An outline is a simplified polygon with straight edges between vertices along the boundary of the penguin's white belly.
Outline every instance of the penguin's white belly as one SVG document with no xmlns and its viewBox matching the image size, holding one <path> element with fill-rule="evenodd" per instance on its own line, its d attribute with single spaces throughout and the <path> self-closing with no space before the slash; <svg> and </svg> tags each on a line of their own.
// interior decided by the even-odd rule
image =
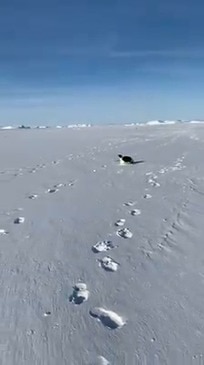
<svg viewBox="0 0 204 365">
<path fill-rule="evenodd" d="M 130 165 L 132 163 L 130 162 L 126 162 L 122 159 L 120 159 L 120 165 Z"/>
<path fill-rule="evenodd" d="M 124 163 L 126 162 L 122 159 L 120 159 L 120 165 L 126 165 L 128 163 Z"/>
</svg>

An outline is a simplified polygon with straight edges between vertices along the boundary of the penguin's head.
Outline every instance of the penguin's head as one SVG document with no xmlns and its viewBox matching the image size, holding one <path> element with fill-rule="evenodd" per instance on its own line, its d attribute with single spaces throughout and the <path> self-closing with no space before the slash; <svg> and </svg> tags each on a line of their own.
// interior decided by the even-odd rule
<svg viewBox="0 0 204 365">
<path fill-rule="evenodd" d="M 120 154 L 118 154 L 118 156 L 121 160 L 123 156 Z"/>
</svg>

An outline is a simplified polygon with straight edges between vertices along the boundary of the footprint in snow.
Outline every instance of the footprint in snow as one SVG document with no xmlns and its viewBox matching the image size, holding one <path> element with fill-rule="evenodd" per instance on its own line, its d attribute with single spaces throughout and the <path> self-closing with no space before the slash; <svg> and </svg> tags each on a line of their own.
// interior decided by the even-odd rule
<svg viewBox="0 0 204 365">
<path fill-rule="evenodd" d="M 160 175 L 161 174 L 165 174 L 164 173 L 168 172 L 168 168 L 166 167 L 159 170 Z"/>
<path fill-rule="evenodd" d="M 103 258 L 104 259 L 99 260 L 99 266 L 100 266 L 107 271 L 109 271 L 116 272 L 118 268 L 118 265 L 120 265 L 111 258 L 112 257 L 107 256 Z"/>
<path fill-rule="evenodd" d="M 52 312 L 48 311 L 44 313 L 43 316 L 46 317 L 50 316 L 52 314 L 50 313 Z"/>
<path fill-rule="evenodd" d="M 73 292 L 69 299 L 70 301 L 71 302 L 78 305 L 83 303 L 83 302 L 88 300 L 89 296 L 89 291 L 87 289 L 87 285 L 84 283 L 77 283 L 73 288 Z"/>
<path fill-rule="evenodd" d="M 122 204 L 125 206 L 133 206 L 137 203 L 136 202 L 130 201 L 129 202 Z"/>
<path fill-rule="evenodd" d="M 130 213 L 132 216 L 136 216 L 141 214 L 141 211 L 138 209 L 133 209 Z"/>
<path fill-rule="evenodd" d="M 74 186 L 76 181 L 70 181 L 68 184 L 68 186 Z"/>
<path fill-rule="evenodd" d="M 89 312 L 92 317 L 98 319 L 104 326 L 109 328 L 111 329 L 115 329 L 123 327 L 126 322 L 123 318 L 113 311 L 107 310 L 101 307 L 96 307 Z"/>
<path fill-rule="evenodd" d="M 37 194 L 33 194 L 28 197 L 28 198 L 33 200 L 37 198 L 39 196 Z"/>
<path fill-rule="evenodd" d="M 148 180 L 148 182 L 149 184 L 154 187 L 160 187 L 160 183 L 159 183 L 155 180 L 151 178 Z"/>
<path fill-rule="evenodd" d="M 28 336 L 31 336 L 35 334 L 35 331 L 32 329 L 31 329 L 26 332 Z"/>
<path fill-rule="evenodd" d="M 144 197 L 145 199 L 149 199 L 152 198 L 152 195 L 150 194 L 145 194 Z"/>
<path fill-rule="evenodd" d="M 63 187 L 66 185 L 62 183 L 57 183 L 59 184 L 55 184 L 54 187 L 54 188 L 58 188 Z"/>
<path fill-rule="evenodd" d="M 107 251 L 113 249 L 115 247 L 112 242 L 113 241 L 105 240 L 103 241 L 101 241 L 97 242 L 93 247 L 92 245 L 92 250 L 95 254 L 96 253 Z"/>
<path fill-rule="evenodd" d="M 25 222 L 25 218 L 23 217 L 18 217 L 14 220 L 14 224 L 20 224 Z"/>
<path fill-rule="evenodd" d="M 115 226 L 123 226 L 124 225 L 126 220 L 124 219 L 120 219 L 116 221 Z"/>
<path fill-rule="evenodd" d="M 9 232 L 4 229 L 0 229 L 0 235 L 5 235 L 9 233 Z"/>
<path fill-rule="evenodd" d="M 48 189 L 47 192 L 48 193 L 55 193 L 60 190 L 56 188 L 50 188 L 52 189 Z"/>
<path fill-rule="evenodd" d="M 124 228 L 119 230 L 115 233 L 120 237 L 125 238 L 125 239 L 132 238 L 133 234 L 128 228 Z"/>
</svg>

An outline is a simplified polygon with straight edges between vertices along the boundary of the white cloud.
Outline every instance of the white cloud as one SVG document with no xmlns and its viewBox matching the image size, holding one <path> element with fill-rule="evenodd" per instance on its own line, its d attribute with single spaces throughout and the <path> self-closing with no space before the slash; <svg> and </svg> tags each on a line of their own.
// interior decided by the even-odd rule
<svg viewBox="0 0 204 365">
<path fill-rule="evenodd" d="M 110 57 L 115 58 L 139 58 L 151 56 L 156 57 L 160 57 L 187 58 L 204 58 L 204 51 L 200 49 L 175 49 L 173 50 L 140 50 L 120 51 L 111 51 L 110 53 Z"/>
</svg>

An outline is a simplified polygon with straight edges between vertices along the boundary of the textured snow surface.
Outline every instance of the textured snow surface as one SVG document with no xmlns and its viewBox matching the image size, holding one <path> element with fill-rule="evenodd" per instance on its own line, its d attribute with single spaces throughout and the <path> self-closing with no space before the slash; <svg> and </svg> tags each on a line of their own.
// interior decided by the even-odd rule
<svg viewBox="0 0 204 365">
<path fill-rule="evenodd" d="M 176 123 L 163 126 L 149 124 L 147 128 L 136 126 L 77 128 L 68 128 L 1 131 L 0 136 L 0 309 L 1 316 L 0 335 L 0 364 L 5 365 L 105 365 L 201 364 L 204 359 L 204 226 L 204 125 L 200 123 Z M 126 166 L 119 165 L 118 154 L 131 156 L 140 163 Z"/>
</svg>

